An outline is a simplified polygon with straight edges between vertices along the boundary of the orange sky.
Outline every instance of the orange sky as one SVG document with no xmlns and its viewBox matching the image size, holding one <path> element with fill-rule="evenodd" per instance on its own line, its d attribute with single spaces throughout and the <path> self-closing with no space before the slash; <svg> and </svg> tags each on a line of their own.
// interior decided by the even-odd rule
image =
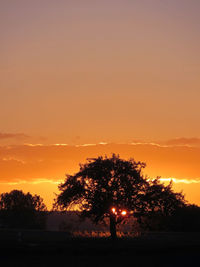
<svg viewBox="0 0 200 267">
<path fill-rule="evenodd" d="M 138 160 L 147 161 L 147 173 L 151 176 L 173 177 L 177 179 L 182 179 L 182 183 L 175 183 L 177 189 L 183 188 L 189 200 L 200 204 L 198 193 L 199 183 L 200 111 L 199 107 L 200 91 L 200 38 L 199 31 L 200 19 L 199 14 L 200 2 L 195 0 L 178 0 L 170 1 L 148 0 L 121 0 L 99 1 L 89 0 L 81 1 L 47 0 L 39 1 L 14 0 L 6 1 L 0 0 L 0 122 L 0 192 L 16 187 L 41 193 L 50 204 L 58 180 L 63 179 L 65 172 L 70 172 L 78 169 L 78 163 L 91 156 L 115 152 L 126 158 L 131 156 Z M 103 142 L 110 144 L 105 146 L 79 146 L 83 144 L 97 144 Z M 24 144 L 38 144 L 42 146 L 24 146 Z M 69 146 L 55 146 L 51 144 L 68 144 Z M 186 179 L 190 184 L 183 183 Z"/>
<path fill-rule="evenodd" d="M 168 183 L 171 178 L 174 182 L 174 190 L 179 191 L 183 190 L 187 200 L 192 203 L 200 204 L 200 198 L 199 194 L 200 186 L 200 166 L 199 162 L 200 154 L 200 139 L 177 139 L 162 143 L 139 143 L 137 142 L 129 144 L 88 144 L 72 146 L 66 145 L 36 145 L 30 144 L 24 145 L 0 146 L 0 182 L 0 192 L 8 191 L 12 189 L 20 189 L 34 193 L 40 194 L 44 199 L 49 208 L 51 208 L 54 193 L 58 193 L 57 188 L 58 184 L 64 180 L 66 173 L 72 174 L 79 170 L 79 163 L 84 163 L 88 157 L 96 157 L 100 155 L 110 155 L 117 152 L 122 158 L 127 159 L 134 157 L 136 161 L 141 161 L 146 162 L 147 166 L 144 171 L 144 175 L 154 178 L 160 175 L 163 182 Z"/>
</svg>

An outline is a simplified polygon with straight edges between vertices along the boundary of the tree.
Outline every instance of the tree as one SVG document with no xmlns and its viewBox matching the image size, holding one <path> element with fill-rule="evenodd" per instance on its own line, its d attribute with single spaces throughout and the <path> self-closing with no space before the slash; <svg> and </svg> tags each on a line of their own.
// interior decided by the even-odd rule
<svg viewBox="0 0 200 267">
<path fill-rule="evenodd" d="M 171 216 L 170 217 L 167 222 L 167 226 L 170 231 L 192 232 L 199 232 L 200 230 L 199 225 L 200 227 L 200 207 L 197 206 L 193 204 L 188 204 L 188 205 L 177 210 L 178 211 Z"/>
<path fill-rule="evenodd" d="M 7 227 L 14 228 L 40 228 L 44 226 L 45 220 L 45 212 L 47 209 L 41 197 L 37 195 L 32 195 L 29 193 L 26 194 L 18 190 L 14 190 L 9 193 L 2 193 L 0 196 L 0 215 L 3 225 Z"/>
<path fill-rule="evenodd" d="M 148 186 L 146 187 L 146 191 L 144 196 L 142 200 L 146 209 L 144 211 L 138 219 L 141 229 L 147 229 L 151 231 L 166 231 L 170 230 L 169 227 L 169 222 L 176 216 L 179 211 L 183 209 L 187 206 L 186 202 L 182 193 L 177 193 L 173 192 L 172 187 L 172 181 L 166 186 L 160 182 L 158 177 L 156 179 L 148 181 Z"/>
<path fill-rule="evenodd" d="M 95 224 L 109 218 L 110 224 L 110 230 L 111 236 L 114 240 L 116 237 L 116 225 L 120 223 L 126 218 L 132 215 L 138 217 L 146 213 L 153 212 L 156 208 L 162 211 L 167 210 L 174 209 L 178 206 L 183 204 L 183 198 L 173 193 L 170 187 L 166 187 L 158 182 L 158 179 L 152 182 L 142 175 L 142 170 L 146 165 L 142 162 L 137 162 L 133 159 L 128 160 L 124 160 L 114 154 L 109 159 L 107 156 L 90 159 L 84 164 L 80 164 L 80 171 L 73 175 L 67 175 L 65 182 L 59 185 L 60 194 L 58 194 L 55 200 L 55 206 L 59 207 L 62 210 L 71 209 L 77 204 L 81 212 L 81 216 L 91 218 Z M 170 194 L 171 199 L 170 204 L 166 205 L 169 202 L 167 198 Z"/>
</svg>

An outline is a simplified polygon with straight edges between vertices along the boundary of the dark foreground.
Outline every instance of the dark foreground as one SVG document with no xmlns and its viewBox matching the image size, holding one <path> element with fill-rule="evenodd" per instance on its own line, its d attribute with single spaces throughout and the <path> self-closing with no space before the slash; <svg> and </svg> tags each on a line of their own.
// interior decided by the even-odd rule
<svg viewBox="0 0 200 267">
<path fill-rule="evenodd" d="M 136 266 L 155 267 L 159 266 L 168 267 L 173 267 L 200 266 L 200 262 L 199 258 L 200 252 L 200 233 L 179 233 L 147 234 L 138 238 L 128 238 L 120 239 L 114 242 L 105 238 L 71 238 L 64 233 L 32 231 L 20 234 L 14 233 L 15 238 L 13 238 L 13 233 L 0 232 L 0 266 L 6 266 L 19 267 L 23 266 L 30 267 L 35 266 L 39 267 L 50 266 L 70 266 L 74 267 L 79 266 L 81 267 L 88 266 L 102 267 L 107 266 Z"/>
</svg>

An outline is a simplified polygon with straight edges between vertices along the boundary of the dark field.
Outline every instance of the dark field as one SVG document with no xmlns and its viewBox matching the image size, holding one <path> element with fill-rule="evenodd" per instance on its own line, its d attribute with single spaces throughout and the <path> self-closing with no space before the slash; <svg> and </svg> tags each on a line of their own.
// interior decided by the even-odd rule
<svg viewBox="0 0 200 267">
<path fill-rule="evenodd" d="M 0 266 L 25 266 L 29 267 L 36 266 L 96 266 L 94 267 L 102 266 L 150 266 L 154 267 L 159 266 L 170 267 L 185 266 L 200 266 L 200 233 L 149 233 L 137 238 L 121 238 L 114 242 L 107 238 L 72 238 L 65 232 L 31 231 L 24 231 L 20 234 L 16 231 L 0 231 Z"/>
</svg>

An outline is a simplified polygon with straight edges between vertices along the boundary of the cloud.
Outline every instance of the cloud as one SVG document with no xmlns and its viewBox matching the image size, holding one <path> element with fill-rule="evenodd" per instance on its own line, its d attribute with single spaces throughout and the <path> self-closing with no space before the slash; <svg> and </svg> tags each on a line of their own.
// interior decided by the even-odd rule
<svg viewBox="0 0 200 267">
<path fill-rule="evenodd" d="M 141 142 L 132 142 L 131 145 L 146 145 L 151 146 L 164 147 L 168 147 L 168 145 L 156 143 L 157 142 L 145 142 L 139 141 Z"/>
<path fill-rule="evenodd" d="M 200 145 L 200 138 L 189 138 L 179 137 L 181 138 L 176 138 L 165 141 L 159 142 L 158 141 L 152 142 L 147 142 L 143 140 L 135 140 L 130 144 L 135 145 L 149 145 L 161 147 L 165 147 L 180 146 L 195 147 L 199 147 Z"/>
<path fill-rule="evenodd" d="M 27 135 L 23 133 L 0 133 L 0 140 L 3 139 L 13 139 L 11 138 L 18 139 L 26 139 L 30 137 L 30 136 Z"/>
<path fill-rule="evenodd" d="M 177 138 L 169 140 L 166 143 L 166 145 L 175 146 L 200 146 L 200 138 L 187 138 L 181 137 L 183 138 Z"/>
<path fill-rule="evenodd" d="M 186 178 L 180 179 L 174 178 L 168 177 L 170 178 L 160 178 L 159 180 L 162 182 L 168 182 L 172 181 L 177 184 L 179 183 L 188 184 L 200 184 L 200 179 L 190 179 Z"/>
<path fill-rule="evenodd" d="M 0 184 L 16 185 L 29 183 L 30 184 L 38 184 L 49 183 L 58 185 L 59 184 L 63 182 L 63 179 L 57 180 L 50 179 L 44 178 L 36 178 L 34 179 L 22 180 L 17 180 L 9 182 L 5 181 L 0 181 Z M 159 177 L 160 182 L 168 183 L 172 181 L 173 183 L 178 184 L 200 184 L 200 178 L 198 179 L 190 179 L 186 178 L 180 179 L 174 177 L 162 178 L 164 177 L 160 178 Z M 153 180 L 156 178 L 152 178 L 149 180 Z"/>
<path fill-rule="evenodd" d="M 51 180 L 57 181 L 65 178 L 66 173 L 72 174 L 79 170 L 79 163 L 85 163 L 87 158 L 93 158 L 102 155 L 106 155 L 110 156 L 113 153 L 119 154 L 122 158 L 126 159 L 133 158 L 137 161 L 141 161 L 146 162 L 147 166 L 144 170 L 144 173 L 150 177 L 154 177 L 158 176 L 165 177 L 176 177 L 176 179 L 181 179 L 194 180 L 199 178 L 200 172 L 200 166 L 199 162 L 200 154 L 200 147 L 174 146 L 163 146 L 152 143 L 116 144 L 110 144 L 100 143 L 102 144 L 90 145 L 90 144 L 75 146 L 64 144 L 56 144 L 51 145 L 35 144 L 4 146 L 0 146 L 0 181 L 14 182 L 19 181 L 33 181 L 38 179 L 38 177 L 44 177 Z"/>
<path fill-rule="evenodd" d="M 1 161 L 10 162 L 18 162 L 24 164 L 25 164 L 25 161 L 18 159 L 17 159 L 13 157 L 7 157 L 9 158 L 4 157 L 6 158 L 2 158 L 0 159 Z"/>
<path fill-rule="evenodd" d="M 23 180 L 8 182 L 2 181 L 4 182 L 0 182 L 1 185 L 18 185 L 29 184 L 34 185 L 48 183 L 58 185 L 64 181 L 62 180 L 57 180 L 57 181 L 49 179 L 43 178 L 39 178 L 29 181 Z"/>
<path fill-rule="evenodd" d="M 23 144 L 26 146 L 35 147 L 40 146 L 44 146 L 44 145 L 39 143 L 37 144 L 27 143 Z M 57 145 L 59 144 L 54 144 Z"/>
</svg>

